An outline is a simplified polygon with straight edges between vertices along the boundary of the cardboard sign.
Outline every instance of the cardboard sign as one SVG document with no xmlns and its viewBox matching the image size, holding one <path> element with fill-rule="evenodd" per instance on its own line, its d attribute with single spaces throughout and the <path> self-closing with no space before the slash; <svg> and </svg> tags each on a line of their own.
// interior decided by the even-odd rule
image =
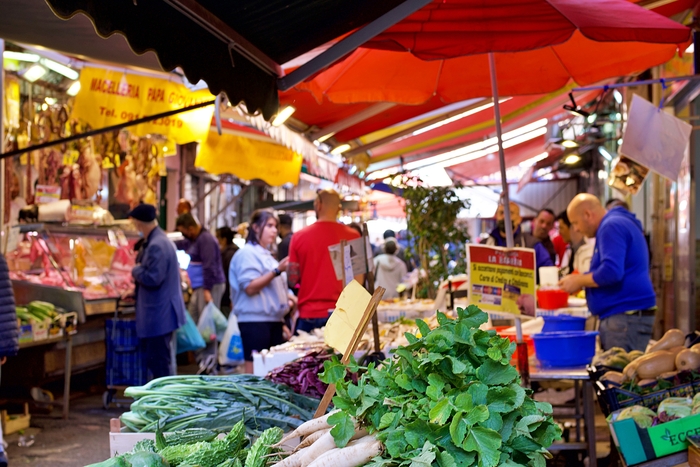
<svg viewBox="0 0 700 467">
<path fill-rule="evenodd" d="M 535 270 L 535 254 L 534 249 L 520 248 L 511 249 L 481 245 L 467 244 L 467 265 L 470 278 L 469 303 L 476 305 L 485 310 L 503 312 L 519 315 L 523 315 L 535 316 L 535 283 L 536 279 Z"/>
<path fill-rule="evenodd" d="M 373 260 L 372 249 L 368 238 L 364 237 L 365 246 L 363 248 L 363 237 L 345 242 L 349 248 L 350 262 L 352 266 L 352 273 L 350 278 L 367 272 L 367 264 L 372 271 L 373 266 Z M 341 259 L 341 250 L 340 243 L 328 247 L 337 280 L 342 280 L 343 276 L 343 262 Z M 367 254 L 364 256 L 365 248 Z"/>
<path fill-rule="evenodd" d="M 634 95 L 628 114 L 628 118 L 619 152 L 648 168 L 672 181 L 676 181 L 678 177 L 685 152 L 689 144 L 689 139 L 692 129 L 691 125 L 660 109 L 638 95 Z"/>
<path fill-rule="evenodd" d="M 360 284 L 352 279 L 346 287 L 345 287 L 336 304 L 336 307 L 329 320 L 325 328 L 324 337 L 325 343 L 339 352 L 345 352 L 360 322 L 364 312 L 372 297 Z"/>
</svg>

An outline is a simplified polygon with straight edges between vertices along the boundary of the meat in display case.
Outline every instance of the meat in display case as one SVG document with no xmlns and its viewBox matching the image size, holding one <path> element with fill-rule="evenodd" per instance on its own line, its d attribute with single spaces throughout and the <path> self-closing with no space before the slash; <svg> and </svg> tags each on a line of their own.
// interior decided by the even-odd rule
<svg viewBox="0 0 700 467">
<path fill-rule="evenodd" d="M 11 279 L 45 286 L 62 288 L 81 292 L 85 301 L 86 314 L 109 313 L 115 310 L 117 299 L 134 288 L 131 271 L 134 266 L 136 256 L 134 246 L 138 239 L 137 233 L 124 230 L 119 227 L 89 227 L 42 224 L 20 225 L 20 233 L 16 248 L 9 244 L 6 257 L 10 270 Z"/>
</svg>

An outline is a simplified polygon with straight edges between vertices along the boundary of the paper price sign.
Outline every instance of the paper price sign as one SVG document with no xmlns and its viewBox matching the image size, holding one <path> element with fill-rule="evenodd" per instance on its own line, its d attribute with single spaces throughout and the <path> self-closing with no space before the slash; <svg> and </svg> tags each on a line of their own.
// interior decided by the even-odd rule
<svg viewBox="0 0 700 467">
<path fill-rule="evenodd" d="M 535 316 L 535 253 L 533 249 L 521 248 L 510 249 L 490 246 L 467 244 L 467 253 L 468 269 L 470 278 L 469 303 L 476 305 L 485 310 L 504 312 L 519 315 L 521 314 Z"/>
</svg>

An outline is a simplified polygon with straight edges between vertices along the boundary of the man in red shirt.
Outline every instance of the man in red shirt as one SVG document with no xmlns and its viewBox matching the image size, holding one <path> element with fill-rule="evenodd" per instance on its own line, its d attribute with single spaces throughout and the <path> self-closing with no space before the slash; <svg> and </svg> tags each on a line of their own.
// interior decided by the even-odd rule
<svg viewBox="0 0 700 467">
<path fill-rule="evenodd" d="M 343 289 L 342 281 L 336 278 L 328 247 L 339 243 L 343 240 L 352 240 L 360 237 L 358 232 L 338 222 L 337 218 L 340 210 L 340 196 L 335 190 L 323 190 L 318 193 L 314 205 L 317 222 L 295 233 L 290 244 L 288 270 L 290 287 L 294 288 L 299 283 L 298 306 L 299 314 L 296 329 L 308 332 L 325 325 Z M 361 276 L 356 278 L 361 284 L 363 279 Z"/>
</svg>

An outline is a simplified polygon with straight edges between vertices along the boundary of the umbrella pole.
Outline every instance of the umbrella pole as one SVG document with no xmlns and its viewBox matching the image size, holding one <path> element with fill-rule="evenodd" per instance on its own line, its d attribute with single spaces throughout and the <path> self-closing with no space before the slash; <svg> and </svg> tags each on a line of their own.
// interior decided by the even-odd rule
<svg viewBox="0 0 700 467">
<path fill-rule="evenodd" d="M 499 160 L 502 188 L 502 195 L 504 207 L 505 226 L 506 234 L 506 245 L 509 249 L 514 247 L 513 229 L 510 212 L 510 203 L 506 173 L 506 169 L 504 151 L 502 137 L 502 132 L 500 108 L 497 80 L 495 57 L 493 53 L 489 53 L 489 65 L 492 91 L 494 102 L 494 110 L 496 130 L 498 145 Z M 515 322 L 517 345 L 518 366 L 523 384 L 529 387 L 529 366 L 526 343 L 523 340 L 522 329 L 522 325 L 520 317 L 516 317 Z"/>
<path fill-rule="evenodd" d="M 499 161 L 502 187 L 502 195 L 504 207 L 506 238 L 506 245 L 509 249 L 514 247 L 514 241 L 512 224 L 509 206 L 510 201 L 509 198 L 504 151 L 502 137 L 502 132 L 500 108 L 497 80 L 495 58 L 494 53 L 489 53 L 489 63 L 491 83 L 494 105 L 493 107 L 495 116 L 494 121 L 495 121 L 498 146 Z"/>
</svg>

